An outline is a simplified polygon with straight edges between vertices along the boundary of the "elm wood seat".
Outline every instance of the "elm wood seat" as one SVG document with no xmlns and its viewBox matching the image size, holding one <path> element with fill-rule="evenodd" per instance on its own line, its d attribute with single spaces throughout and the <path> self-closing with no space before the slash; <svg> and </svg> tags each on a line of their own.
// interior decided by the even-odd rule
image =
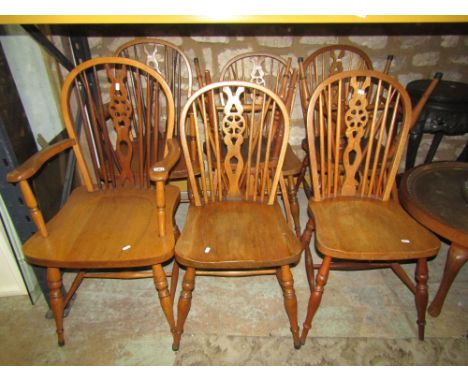
<svg viewBox="0 0 468 382">
<path fill-rule="evenodd" d="M 290 213 L 286 212 L 289 219 L 285 220 L 277 200 L 278 183 L 284 182 L 281 171 L 286 151 L 289 132 L 289 118 L 286 106 L 274 92 L 256 84 L 240 81 L 228 81 L 210 84 L 195 92 L 182 111 L 181 126 L 189 122 L 190 112 L 194 116 L 196 137 L 196 151 L 199 161 L 207 164 L 198 177 L 193 171 L 189 143 L 185 134 L 186 129 L 182 128 L 181 143 L 193 191 L 193 202 L 189 207 L 187 219 L 175 249 L 176 261 L 186 267 L 179 300 L 177 320 L 173 346 L 174 351 L 179 348 L 184 325 L 190 309 L 196 275 L 246 276 L 275 274 L 283 290 L 285 308 L 289 320 L 295 348 L 300 346 L 299 330 L 297 322 L 297 303 L 290 266 L 299 260 L 302 249 L 299 241 L 292 231 Z M 281 140 L 273 138 L 279 117 L 284 130 Z M 254 99 L 263 108 L 251 107 Z"/>
<path fill-rule="evenodd" d="M 291 58 L 287 59 L 275 54 L 259 52 L 250 52 L 237 55 L 231 58 L 221 69 L 219 79 L 221 81 L 234 80 L 249 81 L 264 86 L 278 94 L 285 104 L 290 114 L 291 114 L 297 80 L 297 69 L 291 69 Z M 297 191 L 298 187 L 294 178 L 300 174 L 302 163 L 294 152 L 289 144 L 288 145 L 283 167 L 283 175 L 287 181 L 287 195 L 289 202 L 295 229 L 297 237 L 300 237 L 300 230 L 299 207 L 297 199 Z M 197 74 L 200 82 L 201 75 Z"/>
<path fill-rule="evenodd" d="M 440 244 L 436 237 L 408 215 L 396 200 L 390 198 L 395 188 L 395 178 L 412 123 L 412 113 L 411 102 L 405 89 L 393 78 L 380 72 L 357 70 L 333 75 L 319 85 L 311 96 L 307 116 L 307 135 L 313 194 L 308 204 L 309 218 L 302 240 L 305 251 L 306 271 L 311 291 L 306 317 L 300 342 L 304 343 L 311 326 L 312 320 L 319 306 L 330 269 L 366 269 L 390 267 L 415 295 L 419 339 L 424 339 L 425 313 L 428 298 L 427 279 L 427 258 L 437 254 Z M 315 246 L 323 258 L 314 284 L 313 264 L 309 245 L 315 229 Z M 416 285 L 409 279 L 400 262 L 416 261 Z M 337 94 L 337 109 L 333 110 L 325 103 Z M 364 137 L 374 137 L 366 141 Z"/>
<path fill-rule="evenodd" d="M 136 61 L 118 57 L 103 57 L 84 62 L 71 71 L 65 80 L 61 91 L 60 102 L 68 138 L 39 152 L 8 175 L 8 181 L 18 183 L 38 230 L 24 245 L 24 255 L 30 263 L 46 267 L 52 310 L 56 325 L 59 345 L 64 346 L 63 311 L 85 277 L 115 278 L 135 278 L 152 277 L 159 295 L 159 299 L 170 328 L 174 332 L 175 322 L 172 307 L 178 268 L 173 268 L 171 294 L 162 264 L 173 257 L 175 241 L 174 213 L 179 201 L 180 193 L 176 187 L 165 185 L 170 170 L 180 158 L 180 146 L 171 139 L 174 127 L 174 104 L 169 87 L 156 71 Z M 28 182 L 51 157 L 71 148 L 76 156 L 80 179 L 83 185 L 75 189 L 64 206 L 49 222 L 45 223 Z M 65 268 L 79 271 L 66 296 L 61 295 L 61 271 Z M 154 138 L 160 124 L 164 124 L 167 131 L 164 148 L 158 152 Z M 157 88 L 160 95 L 155 103 L 153 95 Z"/>
</svg>

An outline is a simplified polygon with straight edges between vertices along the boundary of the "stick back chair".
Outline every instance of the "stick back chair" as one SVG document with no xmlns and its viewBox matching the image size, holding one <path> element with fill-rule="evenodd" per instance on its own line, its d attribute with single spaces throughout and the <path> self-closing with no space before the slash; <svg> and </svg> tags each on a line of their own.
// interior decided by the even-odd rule
<svg viewBox="0 0 468 382">
<path fill-rule="evenodd" d="M 264 86 L 273 91 L 283 100 L 290 114 L 292 109 L 298 76 L 297 69 L 292 69 L 291 65 L 292 59 L 286 59 L 275 54 L 254 52 L 238 55 L 230 59 L 222 68 L 219 77 L 220 81 L 234 80 L 249 81 Z M 295 230 L 297 236 L 300 237 L 299 207 L 297 199 L 297 186 L 294 178 L 301 173 L 301 162 L 288 143 L 283 169 L 283 175 L 287 182 L 287 196 L 294 223 Z"/>
<path fill-rule="evenodd" d="M 306 122 L 307 111 L 311 94 L 320 83 L 332 75 L 345 71 L 356 70 L 373 70 L 373 65 L 368 55 L 361 49 L 351 45 L 337 44 L 323 47 L 315 51 L 305 59 L 299 58 L 299 87 L 301 104 L 304 120 L 304 126 Z M 311 194 L 311 187 L 305 178 L 309 161 L 307 149 L 307 137 L 302 141 L 302 147 L 306 154 L 302 162 L 301 170 L 296 185 L 296 189 L 302 184 L 307 197 L 310 198 Z"/>
<path fill-rule="evenodd" d="M 133 59 L 146 64 L 158 72 L 164 79 L 169 86 L 173 95 L 175 106 L 175 119 L 176 123 L 174 133 L 174 139 L 179 139 L 179 131 L 178 122 L 180 118 L 180 113 L 182 108 L 192 93 L 193 79 L 193 72 L 189 60 L 183 51 L 173 43 L 159 38 L 146 37 L 131 40 L 123 44 L 115 50 L 114 55 Z M 187 171 L 183 160 L 179 160 L 170 173 L 170 180 L 187 179 Z"/>
<path fill-rule="evenodd" d="M 241 81 L 229 81 L 210 84 L 195 92 L 183 109 L 181 119 L 181 144 L 193 191 L 194 201 L 189 208 L 186 222 L 176 246 L 176 260 L 186 268 L 179 301 L 177 323 L 173 350 L 178 350 L 185 321 L 189 312 L 196 275 L 248 276 L 259 274 L 275 274 L 283 290 L 285 306 L 290 323 L 295 346 L 299 348 L 299 335 L 297 321 L 297 304 L 290 267 L 299 260 L 301 249 L 300 243 L 288 225 L 277 202 L 277 187 L 282 178 L 281 171 L 286 152 L 289 129 L 289 118 L 287 108 L 275 93 L 259 85 Z M 194 173 L 190 153 L 190 144 L 187 140 L 184 127 L 189 121 L 190 113 L 194 115 L 198 161 L 205 164 L 198 177 Z M 283 131 L 282 139 L 275 139 L 275 131 L 281 127 Z"/>
<path fill-rule="evenodd" d="M 175 326 L 172 308 L 173 298 L 169 293 L 167 279 L 161 264 L 172 259 L 175 245 L 174 226 L 174 214 L 180 195 L 178 187 L 166 185 L 169 171 L 180 157 L 180 147 L 171 140 L 174 128 L 174 104 L 170 88 L 156 71 L 134 60 L 116 57 L 90 59 L 74 68 L 64 81 L 60 98 L 60 103 L 68 138 L 37 153 L 8 175 L 8 181 L 18 183 L 38 230 L 24 245 L 24 254 L 29 263 L 46 267 L 52 310 L 56 325 L 59 345 L 64 346 L 63 311 L 85 277 L 132 278 L 152 277 L 165 315 L 172 332 Z M 45 222 L 28 182 L 50 158 L 67 149 L 74 150 L 82 186 L 76 187 L 63 207 L 49 222 Z M 62 269 L 78 271 L 67 295 L 62 297 Z M 158 152 L 158 129 L 164 125 L 164 152 Z M 173 286 L 178 279 L 173 278 Z"/>
<path fill-rule="evenodd" d="M 337 259 L 346 263 L 353 262 L 366 268 L 390 267 L 415 295 L 419 338 L 424 339 L 425 313 L 428 295 L 427 282 L 427 258 L 437 254 L 440 244 L 438 239 L 409 216 L 396 201 L 390 199 L 396 176 L 412 122 L 412 111 L 411 102 L 405 89 L 393 78 L 380 72 L 357 70 L 337 74 L 322 82 L 313 93 L 310 100 L 307 117 L 307 133 L 313 191 L 308 207 L 310 217 L 302 239 L 306 254 L 306 269 L 311 289 L 311 294 L 301 337 L 303 344 L 311 327 L 312 319 L 319 306 L 332 262 Z M 309 246 L 314 229 L 316 250 L 324 257 L 314 284 L 312 259 Z M 416 284 L 414 284 L 399 264 L 408 260 L 416 261 Z"/>
</svg>

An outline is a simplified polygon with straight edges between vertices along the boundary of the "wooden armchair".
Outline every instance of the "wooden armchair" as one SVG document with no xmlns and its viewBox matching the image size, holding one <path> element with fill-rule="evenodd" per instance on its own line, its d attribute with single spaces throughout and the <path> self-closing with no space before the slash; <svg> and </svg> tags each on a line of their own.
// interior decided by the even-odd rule
<svg viewBox="0 0 468 382">
<path fill-rule="evenodd" d="M 436 255 L 440 245 L 438 239 L 415 221 L 405 212 L 396 200 L 390 200 L 396 176 L 412 122 L 411 102 L 405 89 L 393 78 L 380 72 L 357 70 L 333 75 L 318 86 L 311 96 L 307 116 L 307 132 L 313 195 L 308 204 L 310 218 L 302 238 L 306 254 L 306 269 L 311 291 L 307 313 L 301 338 L 303 344 L 311 327 L 312 320 L 321 300 L 330 269 L 335 265 L 340 269 L 390 267 L 415 295 L 419 338 L 424 339 L 425 315 L 428 295 L 427 286 L 427 258 Z M 315 248 L 324 257 L 314 284 L 312 259 L 309 247 L 312 233 L 315 229 Z M 416 286 L 399 264 L 406 261 L 416 261 Z M 330 101 L 335 96 L 337 109 L 333 110 Z M 331 263 L 336 258 L 340 263 Z"/>
<path fill-rule="evenodd" d="M 170 88 L 156 71 L 139 62 L 124 58 L 108 57 L 93 59 L 82 63 L 70 72 L 63 85 L 60 102 L 68 138 L 39 152 L 8 175 L 8 181 L 19 184 L 38 230 L 23 246 L 27 262 L 47 268 L 48 283 L 52 309 L 56 324 L 59 345 L 64 346 L 63 311 L 84 278 L 132 278 L 153 277 L 163 310 L 172 332 L 175 326 L 172 307 L 173 302 L 162 265 L 173 257 L 175 242 L 174 214 L 180 197 L 178 188 L 166 184 L 169 172 L 180 157 L 180 147 L 172 139 L 174 124 L 174 104 Z M 51 157 L 67 149 L 72 149 L 75 153 L 82 186 L 75 188 L 63 208 L 46 224 L 28 182 Z M 61 294 L 61 273 L 63 269 L 79 271 L 66 297 Z M 159 127 L 164 126 L 163 152 L 158 150 Z M 172 285 L 172 293 L 177 279 L 175 274 Z"/>
<path fill-rule="evenodd" d="M 137 38 L 127 42 L 116 49 L 113 55 L 133 59 L 146 64 L 156 70 L 163 78 L 169 86 L 173 95 L 175 107 L 175 120 L 174 139 L 179 140 L 179 122 L 181 110 L 184 105 L 192 93 L 193 81 L 193 74 L 189 59 L 180 48 L 168 41 L 157 38 Z M 178 180 L 187 178 L 187 172 L 184 161 L 181 159 L 176 164 L 169 174 L 170 180 Z"/>
<path fill-rule="evenodd" d="M 176 246 L 176 260 L 186 268 L 179 301 L 177 322 L 173 350 L 178 350 L 183 329 L 191 304 L 191 299 L 196 275 L 248 276 L 260 274 L 276 274 L 284 295 L 284 301 L 296 348 L 300 346 L 297 319 L 297 305 L 290 266 L 298 261 L 302 247 L 288 225 L 277 202 L 277 187 L 282 178 L 281 171 L 286 152 L 289 129 L 289 118 L 286 106 L 274 92 L 253 83 L 237 81 L 211 83 L 194 93 L 182 111 L 181 124 L 181 143 L 194 195 L 194 202 L 189 208 L 186 222 Z M 185 125 L 190 122 L 189 114 L 195 115 L 196 137 L 196 154 L 200 163 L 206 163 L 199 176 L 194 173 L 190 153 L 190 144 L 187 140 Z M 277 118 L 280 118 L 283 131 L 281 140 L 273 138 L 278 127 Z"/>
<path fill-rule="evenodd" d="M 234 80 L 249 81 L 266 87 L 274 92 L 280 97 L 285 104 L 290 115 L 293 106 L 298 74 L 297 69 L 292 69 L 291 64 L 291 58 L 285 59 L 280 56 L 268 53 L 261 53 L 255 52 L 241 54 L 232 58 L 225 64 L 221 70 L 219 78 L 220 81 Z M 282 173 L 287 182 L 287 197 L 289 202 L 296 234 L 299 238 L 301 233 L 299 217 L 299 206 L 297 200 L 297 187 L 295 177 L 300 174 L 301 168 L 301 162 L 294 152 L 288 143 Z"/>
</svg>

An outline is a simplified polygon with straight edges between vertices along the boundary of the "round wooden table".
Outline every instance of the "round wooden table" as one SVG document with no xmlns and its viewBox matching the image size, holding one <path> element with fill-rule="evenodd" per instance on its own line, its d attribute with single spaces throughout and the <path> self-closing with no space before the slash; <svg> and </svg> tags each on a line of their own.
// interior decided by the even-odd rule
<svg viewBox="0 0 468 382">
<path fill-rule="evenodd" d="M 438 290 L 428 310 L 429 314 L 435 317 L 439 315 L 450 287 L 459 271 L 468 259 L 468 163 L 460 162 L 435 162 L 410 169 L 402 176 L 400 187 L 400 201 L 404 208 L 419 222 L 435 233 L 451 242 L 447 257 L 444 273 Z"/>
</svg>

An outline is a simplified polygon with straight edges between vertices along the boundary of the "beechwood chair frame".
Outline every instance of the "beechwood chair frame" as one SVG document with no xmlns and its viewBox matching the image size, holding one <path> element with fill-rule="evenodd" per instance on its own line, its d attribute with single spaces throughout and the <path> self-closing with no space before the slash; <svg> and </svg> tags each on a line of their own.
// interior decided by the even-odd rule
<svg viewBox="0 0 468 382">
<path fill-rule="evenodd" d="M 300 243 L 285 220 L 277 204 L 277 188 L 282 179 L 281 166 L 285 156 L 289 131 L 289 116 L 286 106 L 274 92 L 257 84 L 243 81 L 228 81 L 208 84 L 194 93 L 182 111 L 181 126 L 189 122 L 188 116 L 193 115 L 196 126 L 195 130 L 197 139 L 196 150 L 200 162 L 207 163 L 198 176 L 192 171 L 190 142 L 187 138 L 185 128 L 181 129 L 181 144 L 193 191 L 193 203 L 189 208 L 186 222 L 176 246 L 176 261 L 186 268 L 179 299 L 177 319 L 173 349 L 178 350 L 185 321 L 190 310 L 192 294 L 195 284 L 195 276 L 205 275 L 218 276 L 245 276 L 275 274 L 283 290 L 285 307 L 290 322 L 295 348 L 300 346 L 297 318 L 297 304 L 290 267 L 299 260 L 301 249 Z M 274 240 L 270 239 L 255 245 L 250 241 L 263 235 L 275 234 L 277 250 L 272 248 Z M 269 216 L 263 226 L 259 220 L 251 227 L 244 221 L 251 216 Z M 282 140 L 273 140 L 274 130 L 280 126 L 283 130 Z M 239 235 L 247 235 L 248 239 L 244 236 L 229 235 L 231 225 Z M 248 151 L 242 151 L 242 145 L 247 145 Z M 228 219 L 238 213 L 236 220 Z M 268 142 L 264 150 L 263 139 Z M 281 121 L 277 123 L 278 115 Z"/>
<path fill-rule="evenodd" d="M 46 148 L 34 155 L 8 175 L 8 181 L 18 184 L 38 230 L 24 245 L 25 258 L 32 264 L 46 267 L 52 312 L 55 320 L 59 345 L 64 346 L 63 312 L 84 278 L 118 278 L 127 279 L 152 277 L 165 315 L 172 333 L 176 325 L 172 308 L 177 274 L 173 274 L 170 293 L 162 263 L 172 260 L 177 230 L 174 223 L 174 213 L 180 197 L 180 191 L 173 186 L 166 185 L 170 170 L 180 158 L 180 146 L 171 139 L 174 128 L 174 104 L 170 88 L 156 71 L 138 61 L 117 57 L 101 57 L 86 61 L 74 68 L 65 79 L 60 96 L 60 103 L 68 138 Z M 78 234 L 90 238 L 86 231 L 93 232 L 93 227 L 86 228 L 86 221 L 71 215 L 73 222 L 64 220 L 72 211 L 79 211 L 87 220 L 95 215 L 87 215 L 89 209 L 94 208 L 93 199 L 104 201 L 101 197 L 111 201 L 115 197 L 116 206 L 127 197 L 146 200 L 155 207 L 150 212 L 152 219 L 144 234 L 151 241 L 153 237 L 157 246 L 159 242 L 163 247 L 151 247 L 148 255 L 127 246 L 122 248 L 120 254 L 107 249 L 112 240 L 101 240 L 97 246 L 103 252 L 87 252 L 76 258 L 74 250 L 67 251 L 67 238 L 77 230 Z M 49 223 L 45 222 L 33 192 L 28 182 L 49 159 L 68 149 L 72 149 L 76 157 L 78 172 L 83 186 L 76 188 L 63 208 Z M 142 81 L 150 82 L 158 88 L 165 101 L 166 113 L 164 117 L 167 127 L 165 136 L 164 153 L 141 155 L 142 139 L 136 141 L 133 130 L 149 129 L 152 120 L 141 117 L 144 109 L 149 116 L 153 100 L 149 92 L 139 91 L 130 95 L 128 88 L 130 81 L 137 89 L 142 90 Z M 60 269 L 75 269 L 79 271 L 66 296 L 61 293 L 62 277 Z M 102 95 L 98 84 L 106 81 L 97 75 L 97 68 L 105 68 L 111 89 L 107 104 L 100 100 Z M 117 132 L 115 152 L 104 146 L 109 139 L 104 129 L 109 122 Z M 75 131 L 72 110 L 84 114 L 81 132 Z M 106 221 L 106 216 L 99 216 L 100 224 L 126 224 L 122 221 Z M 70 96 L 72 88 L 76 89 L 78 101 L 74 107 Z M 133 161 L 137 162 L 138 175 L 133 176 Z M 92 244 L 84 242 L 77 236 L 76 246 Z M 83 148 L 86 142 L 90 143 L 89 154 Z M 132 222 L 133 216 L 124 216 L 125 222 Z M 86 203 L 80 211 L 80 201 Z M 141 248 L 137 239 L 135 247 Z M 38 252 L 37 248 L 43 248 L 44 252 Z M 151 270 L 140 270 L 149 266 Z M 97 150 L 93 154 L 91 146 Z M 155 188 L 149 187 L 154 182 Z"/>
<path fill-rule="evenodd" d="M 303 344 L 311 327 L 312 320 L 320 304 L 330 269 L 358 269 L 391 268 L 415 296 L 418 318 L 418 334 L 420 339 L 424 339 L 425 313 L 427 302 L 427 258 L 437 254 L 440 244 L 437 239 L 407 215 L 397 201 L 390 197 L 394 191 L 395 179 L 409 131 L 414 121 L 410 99 L 405 89 L 391 77 L 380 72 L 356 70 L 337 74 L 322 82 L 311 96 L 307 116 L 307 135 L 313 193 L 308 205 L 310 217 L 301 239 L 305 250 L 305 265 L 311 293 L 301 339 Z M 386 216 L 389 229 L 398 231 L 392 238 L 392 243 L 379 247 L 379 238 L 376 226 L 360 227 L 358 221 L 374 221 L 365 215 L 360 219 L 359 214 L 369 210 Z M 314 230 L 316 248 L 324 257 L 314 283 L 314 266 L 309 246 Z M 416 286 L 409 278 L 399 263 L 409 260 L 416 260 Z M 338 220 L 347 219 L 343 211 L 351 211 L 356 231 L 351 235 Z M 337 222 L 333 224 L 327 220 L 332 207 L 337 206 L 335 211 Z M 363 235 L 360 243 L 353 243 L 359 236 L 357 231 L 367 230 L 372 237 Z M 402 244 L 398 245 L 399 235 L 405 235 L 405 228 L 412 240 L 401 239 Z M 336 232 L 337 240 L 332 240 L 327 231 Z M 436 77 L 427 92 L 431 92 L 438 82 Z M 376 102 L 384 93 L 390 98 L 383 98 L 381 102 Z M 362 145 L 362 137 L 367 139 L 366 147 Z M 344 262 L 333 263 L 332 259 L 339 259 Z M 334 104 L 332 93 L 338 98 Z M 342 138 L 347 137 L 342 148 Z M 388 229 L 386 224 L 381 230 Z M 421 112 L 417 106 L 416 113 Z M 391 96 L 392 92 L 399 97 Z"/>
</svg>

